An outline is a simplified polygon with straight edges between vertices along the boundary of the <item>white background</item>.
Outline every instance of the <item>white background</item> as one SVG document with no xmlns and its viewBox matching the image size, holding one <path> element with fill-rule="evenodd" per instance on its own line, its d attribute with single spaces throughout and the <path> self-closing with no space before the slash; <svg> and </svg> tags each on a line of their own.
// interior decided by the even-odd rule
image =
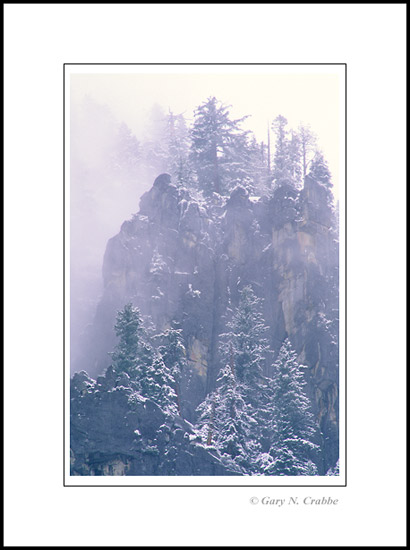
<svg viewBox="0 0 410 550">
<path fill-rule="evenodd" d="M 80 546 L 405 546 L 405 128 L 405 4 L 332 5 L 141 5 L 5 4 L 5 496 L 5 546 L 65 545 Z M 62 199 L 62 75 L 64 62 L 239 62 L 348 63 L 348 488 L 308 489 L 190 488 L 64 488 L 62 484 Z M 251 496 L 279 498 L 308 495 L 339 498 L 337 507 L 251 505 Z"/>
</svg>

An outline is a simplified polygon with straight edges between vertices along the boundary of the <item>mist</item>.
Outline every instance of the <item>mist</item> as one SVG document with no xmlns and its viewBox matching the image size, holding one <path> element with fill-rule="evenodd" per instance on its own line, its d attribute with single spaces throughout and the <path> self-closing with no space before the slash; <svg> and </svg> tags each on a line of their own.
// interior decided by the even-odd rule
<svg viewBox="0 0 410 550">
<path fill-rule="evenodd" d="M 107 241 L 119 232 L 122 223 L 138 212 L 140 197 L 150 189 L 156 177 L 163 172 L 176 172 L 166 155 L 167 144 L 165 135 L 170 116 L 182 123 L 179 132 L 186 156 L 189 146 L 188 129 L 192 125 L 195 109 L 209 97 L 215 96 L 225 105 L 229 106 L 229 113 L 235 118 L 248 117 L 243 122 L 243 128 L 251 132 L 257 141 L 266 145 L 268 138 L 268 128 L 276 116 L 281 114 L 287 117 L 289 126 L 296 129 L 298 124 L 303 123 L 317 136 L 318 146 L 324 151 L 332 172 L 334 196 L 338 197 L 339 156 L 338 77 L 334 75 L 284 74 L 267 75 L 215 74 L 72 74 L 71 78 L 70 111 L 70 235 L 71 366 L 75 371 L 88 326 L 92 323 L 103 288 L 102 265 Z M 270 128 L 272 159 L 274 152 L 274 139 Z"/>
<path fill-rule="evenodd" d="M 108 106 L 99 104 L 89 96 L 85 96 L 82 101 L 75 101 L 71 103 L 70 178 L 70 259 L 71 281 L 70 287 L 71 301 L 71 365 L 75 364 L 79 348 L 88 324 L 92 322 L 93 317 L 102 289 L 102 265 L 104 252 L 108 239 L 118 232 L 123 221 L 130 218 L 132 214 L 138 211 L 139 198 L 151 185 L 156 172 L 156 168 L 134 162 L 132 149 L 128 150 L 128 159 L 121 148 L 126 141 L 124 148 L 138 145 L 125 124 L 115 118 Z"/>
</svg>

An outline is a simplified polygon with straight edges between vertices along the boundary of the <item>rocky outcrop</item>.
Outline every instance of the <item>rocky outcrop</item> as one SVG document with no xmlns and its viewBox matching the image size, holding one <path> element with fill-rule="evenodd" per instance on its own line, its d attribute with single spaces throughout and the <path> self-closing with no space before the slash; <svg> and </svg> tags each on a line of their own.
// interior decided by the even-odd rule
<svg viewBox="0 0 410 550">
<path fill-rule="evenodd" d="M 71 475 L 103 476 L 108 475 L 142 476 L 165 475 L 225 476 L 238 475 L 233 466 L 226 463 L 219 455 L 216 449 L 206 449 L 196 440 L 190 423 L 180 417 L 167 414 L 152 400 L 141 397 L 133 388 L 129 378 L 125 373 L 117 378 L 109 367 L 106 374 L 93 380 L 83 371 L 74 375 L 71 381 L 71 436 L 70 457 Z"/>
<path fill-rule="evenodd" d="M 224 332 L 230 309 L 238 304 L 240 288 L 250 283 L 256 294 L 264 299 L 264 317 L 269 329 L 269 338 L 272 349 L 277 353 L 283 340 L 288 337 L 303 363 L 307 365 L 307 391 L 323 433 L 324 470 L 333 465 L 339 456 L 338 447 L 338 243 L 331 221 L 331 210 L 327 208 L 325 192 L 320 184 L 307 177 L 303 191 L 279 187 L 271 197 L 250 197 L 244 188 L 238 186 L 226 200 L 215 194 L 205 201 L 193 198 L 187 190 L 175 187 L 168 175 L 160 175 L 151 190 L 141 197 L 139 213 L 123 224 L 119 233 L 108 242 L 103 265 L 104 290 L 89 337 L 83 359 L 76 370 L 84 369 L 93 376 L 100 374 L 109 366 L 109 355 L 115 344 L 113 328 L 116 313 L 129 300 L 141 309 L 142 314 L 150 318 L 159 332 L 176 320 L 183 330 L 188 359 L 193 372 L 188 394 L 180 396 L 185 401 L 188 420 L 194 421 L 194 408 L 213 387 L 220 367 L 218 350 L 220 333 Z M 270 363 L 266 364 L 266 374 L 270 373 Z"/>
</svg>

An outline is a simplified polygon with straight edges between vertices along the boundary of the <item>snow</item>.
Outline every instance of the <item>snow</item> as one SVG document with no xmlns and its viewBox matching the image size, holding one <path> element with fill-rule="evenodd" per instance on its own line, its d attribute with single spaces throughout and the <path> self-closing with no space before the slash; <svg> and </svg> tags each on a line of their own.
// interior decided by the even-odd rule
<svg viewBox="0 0 410 550">
<path fill-rule="evenodd" d="M 260 201 L 261 197 L 259 196 L 249 196 L 249 200 L 254 204 Z"/>
<path fill-rule="evenodd" d="M 190 282 L 188 286 L 188 292 L 186 293 L 194 298 L 200 298 L 201 294 L 201 291 L 197 290 L 193 290 L 192 285 Z"/>
</svg>

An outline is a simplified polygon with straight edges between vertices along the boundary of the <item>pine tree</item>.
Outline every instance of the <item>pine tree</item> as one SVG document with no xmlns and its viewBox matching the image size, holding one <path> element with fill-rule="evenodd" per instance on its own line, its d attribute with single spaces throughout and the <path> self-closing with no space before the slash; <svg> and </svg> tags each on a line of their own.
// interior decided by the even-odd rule
<svg viewBox="0 0 410 550">
<path fill-rule="evenodd" d="M 231 321 L 227 323 L 229 331 L 221 336 L 222 340 L 221 351 L 226 360 L 229 361 L 232 353 L 234 360 L 235 375 L 239 383 L 243 384 L 248 389 L 250 402 L 257 397 L 259 383 L 264 380 L 263 369 L 265 357 L 268 347 L 267 341 L 264 336 L 268 328 L 265 324 L 261 312 L 261 300 L 254 293 L 251 286 L 247 285 L 239 291 L 240 297 L 239 304 L 232 317 Z"/>
<path fill-rule="evenodd" d="M 216 437 L 216 443 L 219 450 L 222 454 L 226 453 L 247 473 L 252 472 L 254 462 L 260 450 L 257 427 L 256 412 L 246 400 L 246 392 L 243 386 L 237 382 L 231 365 L 225 365 L 221 370 L 217 382 L 218 389 L 215 399 L 215 421 L 219 427 Z"/>
<path fill-rule="evenodd" d="M 287 119 L 279 114 L 272 124 L 276 137 L 274 160 L 272 175 L 273 179 L 273 191 L 270 206 L 274 229 L 281 229 L 286 223 L 295 224 L 298 215 L 296 199 L 298 194 L 298 188 L 301 176 L 300 159 L 300 146 L 298 138 L 294 131 L 291 135 L 287 127 Z"/>
<path fill-rule="evenodd" d="M 146 178 L 154 179 L 158 174 L 169 171 L 169 160 L 167 122 L 167 117 L 161 106 L 154 104 L 150 110 L 145 132 L 146 136 L 144 143 L 142 145 L 142 156 L 144 165 L 147 172 Z"/>
<path fill-rule="evenodd" d="M 173 377 L 160 356 L 154 356 L 153 361 L 146 361 L 140 363 L 137 374 L 137 379 L 139 383 L 140 393 L 143 397 L 150 399 L 160 406 L 164 412 L 174 415 L 178 413 L 177 395 L 174 389 L 175 385 L 175 381 Z"/>
<path fill-rule="evenodd" d="M 246 171 L 241 183 L 247 188 L 249 194 L 264 195 L 268 194 L 271 185 L 268 164 L 268 158 L 267 149 L 264 143 L 258 143 L 255 137 L 252 135 L 248 141 L 244 156 L 244 164 Z"/>
<path fill-rule="evenodd" d="M 246 162 L 243 157 L 247 147 L 247 133 L 241 129 L 240 124 L 248 117 L 244 117 L 235 120 L 230 118 L 228 107 L 223 105 L 214 97 L 210 97 L 196 109 L 194 115 L 195 119 L 191 132 L 191 159 L 196 175 L 199 188 L 207 194 L 214 192 L 221 194 L 227 194 L 246 173 Z"/>
<path fill-rule="evenodd" d="M 298 128 L 298 134 L 300 143 L 302 162 L 302 174 L 303 180 L 307 173 L 308 166 L 312 156 L 315 150 L 316 144 L 316 135 L 312 131 L 309 125 L 300 124 Z"/>
<path fill-rule="evenodd" d="M 317 182 L 326 187 L 330 189 L 333 185 L 331 181 L 331 174 L 327 162 L 324 158 L 322 151 L 317 151 L 311 163 L 310 168 L 309 175 Z"/>
<path fill-rule="evenodd" d="M 314 137 L 308 126 L 299 126 L 298 132 L 287 128 L 288 123 L 287 119 L 280 114 L 273 122 L 272 127 L 276 136 L 273 175 L 275 187 L 288 186 L 298 189 L 306 173 L 307 162 L 314 143 Z"/>
<path fill-rule="evenodd" d="M 269 384 L 269 380 L 264 374 L 264 366 L 269 350 L 269 346 L 265 334 L 269 328 L 265 324 L 261 310 L 263 301 L 255 295 L 251 286 L 247 285 L 239 291 L 240 297 L 238 306 L 234 312 L 231 321 L 227 323 L 229 331 L 221 336 L 221 354 L 225 363 L 231 363 L 237 381 L 241 388 L 243 398 L 252 411 L 252 416 L 255 421 L 253 433 L 256 440 L 260 443 L 262 451 L 268 451 L 271 436 L 270 429 L 272 411 L 272 392 Z"/>
<path fill-rule="evenodd" d="M 332 188 L 333 187 L 330 170 L 322 152 L 317 151 L 310 164 L 310 169 L 305 179 L 304 189 L 301 191 L 299 199 L 300 207 L 304 219 L 337 231 L 337 223 L 334 205 L 334 198 Z"/>
<path fill-rule="evenodd" d="M 245 475 L 255 471 L 255 464 L 260 449 L 260 445 L 257 439 L 255 412 L 246 400 L 246 393 L 243 386 L 237 382 L 231 363 L 221 368 L 218 378 L 215 391 L 207 395 L 204 401 L 197 407 L 198 417 L 196 425 L 196 432 L 206 445 L 216 447 L 222 455 L 227 454 Z"/>
<path fill-rule="evenodd" d="M 301 151 L 301 144 L 300 139 L 297 133 L 291 130 L 290 139 L 288 145 L 288 169 L 290 177 L 295 187 L 299 187 L 301 183 L 302 179 Z"/>
<path fill-rule="evenodd" d="M 208 446 L 213 445 L 217 436 L 219 427 L 215 420 L 215 412 L 217 396 L 216 391 L 208 393 L 203 401 L 196 407 L 197 419 L 195 428 L 198 438 Z"/>
<path fill-rule="evenodd" d="M 167 119 L 168 164 L 168 171 L 177 185 L 183 186 L 190 182 L 191 176 L 191 170 L 188 157 L 189 156 L 190 142 L 189 132 L 183 114 L 175 115 L 170 109 Z"/>
<path fill-rule="evenodd" d="M 274 411 L 272 421 L 273 440 L 270 450 L 272 461 L 265 472 L 270 475 L 311 475 L 315 470 L 312 460 L 319 447 L 312 442 L 317 428 L 313 415 L 310 409 L 310 402 L 304 391 L 305 384 L 303 371 L 305 367 L 298 364 L 296 352 L 292 348 L 290 342 L 287 338 L 281 347 L 278 357 L 274 365 L 274 373 L 272 385 Z"/>
<path fill-rule="evenodd" d="M 274 181 L 275 187 L 290 183 L 289 158 L 289 138 L 287 126 L 288 122 L 284 116 L 279 115 L 273 120 L 272 127 L 276 137 L 272 176 Z"/>
<path fill-rule="evenodd" d="M 141 338 L 143 334 L 142 321 L 139 309 L 134 307 L 131 303 L 127 303 L 122 310 L 118 312 L 116 322 L 114 327 L 116 335 L 119 339 L 112 356 L 112 366 L 116 374 L 125 373 L 134 378 L 139 362 L 139 354 L 142 343 Z"/>
<path fill-rule="evenodd" d="M 112 368 L 115 375 L 126 373 L 130 378 L 131 383 L 135 390 L 143 397 L 151 399 L 157 403 L 166 413 L 177 414 L 177 397 L 174 389 L 175 385 L 175 380 L 159 354 L 153 348 L 143 327 L 140 310 L 129 303 L 118 313 L 115 327 L 115 331 L 119 341 L 112 355 Z"/>
<path fill-rule="evenodd" d="M 111 159 L 113 170 L 128 182 L 131 180 L 135 184 L 136 175 L 141 161 L 141 146 L 139 142 L 128 126 L 122 122 L 119 126 L 116 138 L 116 142 L 114 148 L 114 152 Z"/>
<path fill-rule="evenodd" d="M 335 468 L 329 468 L 329 469 L 326 474 L 326 476 L 338 476 L 340 475 L 339 460 L 340 459 L 338 459 L 334 467 Z"/>
<path fill-rule="evenodd" d="M 228 325 L 229 331 L 222 336 L 221 353 L 223 365 L 216 382 L 216 388 L 197 409 L 199 414 L 197 429 L 203 439 L 216 446 L 221 453 L 229 455 L 245 475 L 259 473 L 257 465 L 259 456 L 263 449 L 263 438 L 266 437 L 265 429 L 268 419 L 271 415 L 270 411 L 272 399 L 267 379 L 263 373 L 263 366 L 268 345 L 263 333 L 267 330 L 260 312 L 261 300 L 256 297 L 250 285 L 240 290 L 240 301 Z"/>
<path fill-rule="evenodd" d="M 188 363 L 186 357 L 186 350 L 183 342 L 182 329 L 168 328 L 158 337 L 163 341 L 163 345 L 158 348 L 165 366 L 167 367 L 175 382 L 174 388 L 177 399 L 178 410 L 181 414 L 181 382 L 189 376 Z"/>
</svg>

